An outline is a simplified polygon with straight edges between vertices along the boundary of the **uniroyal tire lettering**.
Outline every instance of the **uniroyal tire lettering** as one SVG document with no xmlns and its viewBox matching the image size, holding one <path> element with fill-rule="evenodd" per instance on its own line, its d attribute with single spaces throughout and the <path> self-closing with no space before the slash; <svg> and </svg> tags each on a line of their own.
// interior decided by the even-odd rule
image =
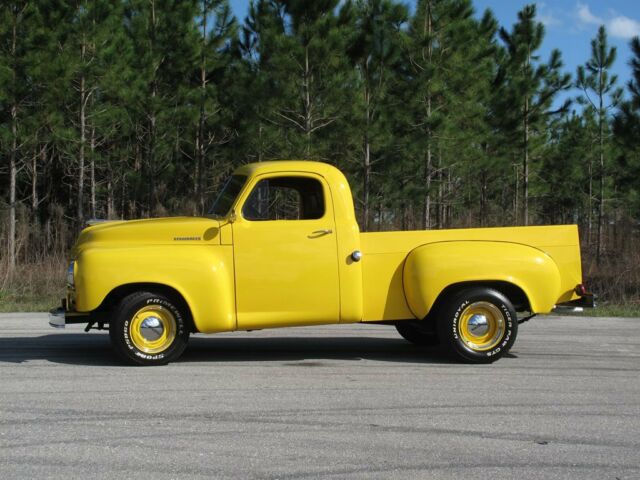
<svg viewBox="0 0 640 480">
<path fill-rule="evenodd" d="M 490 288 L 477 286 L 471 286 L 466 290 L 458 292 L 457 297 L 450 297 L 450 304 L 443 304 L 440 308 L 444 315 L 440 320 L 438 329 L 442 340 L 449 344 L 452 353 L 457 357 L 474 362 L 492 362 L 504 355 L 511 348 L 517 333 L 517 325 L 514 321 L 514 314 L 513 307 L 504 298 L 503 294 Z M 488 350 L 479 350 L 473 347 L 473 343 L 468 344 L 459 333 L 460 322 L 462 321 L 462 314 L 468 306 L 477 302 L 487 302 L 493 304 L 503 316 L 503 325 L 504 331 L 501 338 L 497 340 L 493 347 Z"/>
</svg>

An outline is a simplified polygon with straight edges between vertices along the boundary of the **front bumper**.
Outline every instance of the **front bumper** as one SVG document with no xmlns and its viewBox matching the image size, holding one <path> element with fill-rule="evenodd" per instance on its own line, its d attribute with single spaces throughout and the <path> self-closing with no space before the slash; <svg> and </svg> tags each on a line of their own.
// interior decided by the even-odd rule
<svg viewBox="0 0 640 480">
<path fill-rule="evenodd" d="M 68 324 L 75 324 L 88 323 L 92 321 L 91 314 L 70 311 L 65 308 L 67 304 L 66 299 L 62 299 L 62 306 L 56 308 L 49 311 L 49 326 L 56 328 L 64 328 Z"/>
<path fill-rule="evenodd" d="M 58 307 L 58 308 L 50 310 L 49 315 L 49 325 L 55 328 L 65 328 L 66 322 L 65 315 L 65 311 L 62 307 Z"/>
</svg>

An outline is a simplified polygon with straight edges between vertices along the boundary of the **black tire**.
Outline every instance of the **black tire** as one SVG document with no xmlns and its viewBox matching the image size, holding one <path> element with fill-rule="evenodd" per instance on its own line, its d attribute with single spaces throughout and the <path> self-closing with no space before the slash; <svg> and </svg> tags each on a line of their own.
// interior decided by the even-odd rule
<svg viewBox="0 0 640 480">
<path fill-rule="evenodd" d="M 395 326 L 399 334 L 406 340 L 416 345 L 423 346 L 434 346 L 440 344 L 436 332 L 431 331 L 419 322 L 417 321 L 402 321 L 395 324 Z"/>
<path fill-rule="evenodd" d="M 132 365 L 146 366 L 151 365 L 163 365 L 175 360 L 181 355 L 187 346 L 190 330 L 185 313 L 173 300 L 161 294 L 150 292 L 137 292 L 127 296 L 118 304 L 110 321 L 109 328 L 111 343 L 117 355 L 125 362 Z M 148 343 L 142 332 L 144 322 L 141 318 L 149 319 L 153 323 L 150 330 L 148 326 L 144 331 L 160 335 L 160 344 L 156 346 L 152 343 Z M 131 330 L 140 323 L 138 333 Z"/>
<path fill-rule="evenodd" d="M 441 342 L 454 358 L 469 363 L 490 363 L 500 358 L 507 353 L 516 340 L 518 323 L 515 309 L 509 300 L 501 293 L 493 289 L 481 287 L 473 287 L 461 291 L 443 300 L 440 307 L 437 325 L 438 336 Z M 485 337 L 479 335 L 486 329 Z M 475 336 L 474 328 L 479 336 Z"/>
</svg>

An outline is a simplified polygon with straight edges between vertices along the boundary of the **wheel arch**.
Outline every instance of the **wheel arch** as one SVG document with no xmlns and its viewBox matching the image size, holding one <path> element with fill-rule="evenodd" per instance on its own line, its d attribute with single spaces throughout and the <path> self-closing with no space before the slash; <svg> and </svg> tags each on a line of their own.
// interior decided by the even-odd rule
<svg viewBox="0 0 640 480">
<path fill-rule="evenodd" d="M 513 306 L 516 311 L 531 311 L 531 304 L 528 296 L 521 287 L 511 282 L 496 280 L 479 280 L 477 281 L 469 281 L 454 283 L 444 288 L 439 294 L 433 304 L 432 311 L 434 311 L 451 296 L 455 295 L 464 290 L 476 287 L 487 288 L 495 290 L 505 296 Z"/>
<path fill-rule="evenodd" d="M 136 283 L 130 283 L 121 285 L 111 290 L 105 297 L 101 304 L 96 310 L 104 312 L 112 311 L 119 302 L 130 294 L 138 292 L 146 291 L 163 295 L 175 302 L 181 309 L 184 313 L 189 324 L 192 332 L 197 332 L 195 325 L 192 309 L 182 293 L 173 287 L 162 283 L 142 282 Z"/>
</svg>

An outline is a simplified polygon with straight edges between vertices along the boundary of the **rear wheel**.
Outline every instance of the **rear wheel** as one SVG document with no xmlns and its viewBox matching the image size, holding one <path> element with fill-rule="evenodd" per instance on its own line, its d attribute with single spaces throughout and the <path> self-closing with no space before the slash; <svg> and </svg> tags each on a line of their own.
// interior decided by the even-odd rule
<svg viewBox="0 0 640 480">
<path fill-rule="evenodd" d="M 495 361 L 509 351 L 515 341 L 517 334 L 517 318 L 515 310 L 511 303 L 502 293 L 488 288 L 476 287 L 463 290 L 444 301 L 438 321 L 438 335 L 441 341 L 455 358 L 472 363 L 489 363 Z"/>
<path fill-rule="evenodd" d="M 425 346 L 433 346 L 438 344 L 438 338 L 435 332 L 430 331 L 426 326 L 416 321 L 402 321 L 395 324 L 396 329 L 401 336 L 408 341 L 416 345 Z"/>
<path fill-rule="evenodd" d="M 110 322 L 109 329 L 112 346 L 116 352 L 125 362 L 135 365 L 159 365 L 166 364 L 178 358 L 183 352 L 186 347 L 189 336 L 189 330 L 185 317 L 185 313 L 175 302 L 163 295 L 150 292 L 138 292 L 125 297 L 118 306 Z"/>
</svg>

